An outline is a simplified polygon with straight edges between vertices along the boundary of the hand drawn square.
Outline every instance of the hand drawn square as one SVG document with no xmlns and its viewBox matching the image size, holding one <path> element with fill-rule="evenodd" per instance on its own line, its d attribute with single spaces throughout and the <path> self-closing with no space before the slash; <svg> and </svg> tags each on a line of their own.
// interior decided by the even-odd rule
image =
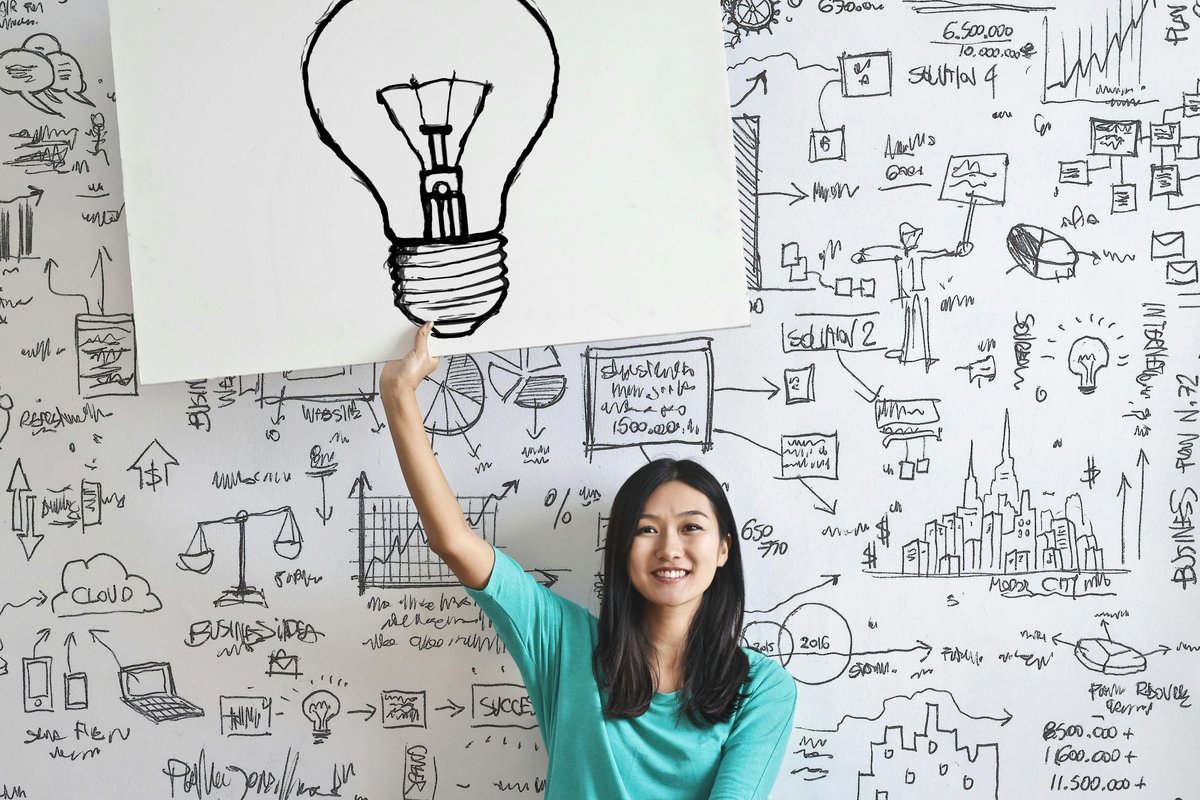
<svg viewBox="0 0 1200 800">
<path fill-rule="evenodd" d="M 1152 147 L 1171 147 L 1178 146 L 1181 141 L 1181 125 L 1177 122 L 1166 122 L 1164 123 L 1150 123 L 1150 142 Z"/>
<path fill-rule="evenodd" d="M 1111 120 L 1092 118 L 1090 131 L 1091 143 L 1090 155 L 1104 156 L 1138 156 L 1137 144 L 1141 134 L 1141 120 Z"/>
<path fill-rule="evenodd" d="M 1169 261 L 1166 266 L 1166 284 L 1171 285 L 1192 285 L 1200 281 L 1200 271 L 1198 271 L 1197 260 L 1179 260 L 1177 261 Z"/>
<path fill-rule="evenodd" d="M 781 479 L 796 479 L 815 478 L 838 479 L 838 440 L 836 432 L 831 434 L 813 433 L 809 434 L 787 435 L 781 437 Z"/>
<path fill-rule="evenodd" d="M 892 61 L 891 52 L 881 51 L 854 55 L 844 54 L 839 57 L 841 84 L 842 97 L 866 97 L 892 94 Z"/>
<path fill-rule="evenodd" d="M 1137 189 L 1136 184 L 1116 184 L 1111 187 L 1111 213 L 1127 213 L 1137 211 Z"/>
<path fill-rule="evenodd" d="M 845 126 L 828 130 L 819 130 L 815 129 L 810 133 L 809 162 L 817 162 L 831 160 L 844 160 L 846 156 L 845 141 Z"/>
<path fill-rule="evenodd" d="M 1183 93 L 1183 113 L 1184 117 L 1195 117 L 1200 116 L 1200 93 Z"/>
<path fill-rule="evenodd" d="M 1175 155 L 1176 160 L 1195 160 L 1200 159 L 1200 136 L 1183 136 L 1180 140 L 1180 145 Z"/>
<path fill-rule="evenodd" d="M 400 728 L 409 727 L 426 728 L 426 691 L 385 690 L 381 694 L 381 723 L 384 728 Z"/>
<path fill-rule="evenodd" d="M 1185 234 L 1179 230 L 1174 232 L 1153 233 L 1152 237 L 1150 258 L 1155 259 L 1183 258 L 1185 254 Z"/>
<path fill-rule="evenodd" d="M 875 296 L 876 288 L 876 279 L 872 278 L 862 278 L 859 282 L 857 289 L 859 294 L 863 297 L 868 298 L 872 298 Z"/>
<path fill-rule="evenodd" d="M 1059 162 L 1059 176 L 1058 183 L 1071 184 L 1090 185 L 1090 179 L 1087 160 L 1080 160 L 1078 161 L 1071 161 Z"/>
<path fill-rule="evenodd" d="M 835 295 L 839 296 L 848 297 L 853 294 L 853 289 L 854 279 L 851 277 L 840 277 L 835 280 Z"/>
<path fill-rule="evenodd" d="M 785 398 L 785 404 L 790 405 L 815 401 L 815 365 L 793 369 L 785 369 L 784 374 Z"/>
<path fill-rule="evenodd" d="M 1150 197 L 1169 196 L 1180 196 L 1182 192 L 1179 164 L 1164 164 L 1162 165 L 1151 165 Z"/>
</svg>

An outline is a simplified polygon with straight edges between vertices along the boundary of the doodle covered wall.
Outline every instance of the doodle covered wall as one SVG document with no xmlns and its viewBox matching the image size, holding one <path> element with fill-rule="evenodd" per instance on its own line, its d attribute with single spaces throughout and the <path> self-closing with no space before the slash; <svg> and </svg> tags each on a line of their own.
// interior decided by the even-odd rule
<svg viewBox="0 0 1200 800">
<path fill-rule="evenodd" d="M 698 458 L 728 484 L 748 573 L 744 642 L 778 660 L 798 684 L 799 704 L 774 798 L 1055 797 L 1197 798 L 1195 702 L 1200 655 L 1195 529 L 1199 419 L 1200 16 L 1189 5 L 1130 0 L 988 4 L 937 0 L 729 2 L 722 6 L 749 327 L 667 337 L 447 356 L 421 392 L 429 434 L 474 528 L 556 591 L 595 609 L 606 513 L 621 479 L 649 457 Z M 0 454 L 10 522 L 0 546 L 0 798 L 485 798 L 542 794 L 545 760 L 527 696 L 491 625 L 429 551 L 392 455 L 372 365 L 139 384 L 112 64 L 103 3 L 0 3 Z M 181 117 L 179 128 L 222 122 Z"/>
</svg>

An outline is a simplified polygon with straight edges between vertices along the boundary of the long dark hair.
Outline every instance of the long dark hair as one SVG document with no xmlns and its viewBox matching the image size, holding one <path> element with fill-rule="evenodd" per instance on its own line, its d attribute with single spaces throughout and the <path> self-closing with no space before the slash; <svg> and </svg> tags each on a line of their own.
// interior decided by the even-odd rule
<svg viewBox="0 0 1200 800">
<path fill-rule="evenodd" d="M 650 462 L 633 473 L 617 491 L 610 514 L 604 557 L 604 587 L 599 616 L 599 640 L 593 654 L 593 671 L 600 687 L 608 693 L 603 712 L 610 718 L 633 718 L 645 713 L 653 697 L 652 650 L 645 623 L 646 601 L 632 584 L 628 571 L 629 554 L 646 502 L 653 491 L 666 482 L 679 481 L 704 494 L 711 501 L 721 535 L 728 537 L 729 547 L 727 561 L 716 573 L 690 625 L 684 652 L 684 679 L 679 691 L 679 712 L 698 727 L 728 720 L 734 711 L 749 670 L 748 658 L 738 645 L 744 610 L 744 578 L 736 524 L 726 494 L 717 479 L 701 465 L 688 460 L 661 459 Z"/>
</svg>

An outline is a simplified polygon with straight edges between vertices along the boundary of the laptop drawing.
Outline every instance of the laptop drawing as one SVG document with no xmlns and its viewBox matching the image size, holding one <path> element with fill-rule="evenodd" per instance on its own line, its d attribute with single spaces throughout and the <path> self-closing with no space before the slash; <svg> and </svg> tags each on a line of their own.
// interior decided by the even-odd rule
<svg viewBox="0 0 1200 800">
<path fill-rule="evenodd" d="M 194 717 L 203 716 L 203 709 L 176 695 L 171 666 L 165 662 L 147 662 L 120 668 L 119 676 L 123 702 L 139 713 L 156 723 Z"/>
</svg>

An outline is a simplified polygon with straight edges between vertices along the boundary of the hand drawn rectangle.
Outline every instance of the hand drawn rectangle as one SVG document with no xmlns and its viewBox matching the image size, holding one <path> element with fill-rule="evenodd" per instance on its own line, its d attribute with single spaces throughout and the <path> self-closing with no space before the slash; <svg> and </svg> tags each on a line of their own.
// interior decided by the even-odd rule
<svg viewBox="0 0 1200 800">
<path fill-rule="evenodd" d="M 1127 213 L 1137 211 L 1137 188 L 1136 184 L 1116 184 L 1111 187 L 1111 204 L 1110 208 L 1112 213 Z"/>
<path fill-rule="evenodd" d="M 815 352 L 826 351 L 869 352 L 883 349 L 883 345 L 875 338 L 878 312 L 868 312 L 860 314 L 796 314 L 794 322 L 786 322 L 781 325 L 783 352 Z"/>
<path fill-rule="evenodd" d="M 51 676 L 52 668 L 52 657 L 46 656 L 22 657 L 22 687 L 25 713 L 40 711 L 54 711 Z"/>
<path fill-rule="evenodd" d="M 1177 261 L 1169 261 L 1166 266 L 1166 284 L 1171 285 L 1192 285 L 1197 283 L 1200 276 L 1196 260 L 1179 260 Z"/>
<path fill-rule="evenodd" d="M 845 139 L 845 126 L 833 129 L 825 130 L 814 129 L 810 134 L 809 153 L 809 161 L 813 163 L 830 160 L 844 160 L 846 156 Z"/>
<path fill-rule="evenodd" d="M 472 727 L 477 728 L 487 727 L 532 729 L 538 727 L 532 703 L 523 686 L 512 684 L 473 684 L 471 688 L 472 694 Z"/>
<path fill-rule="evenodd" d="M 1200 93 L 1184 93 L 1182 105 L 1184 117 L 1196 117 L 1200 116 Z"/>
<path fill-rule="evenodd" d="M 888 50 L 854 55 L 845 54 L 839 57 L 839 63 L 841 86 L 842 97 L 864 97 L 884 95 L 890 95 L 892 91 L 892 55 Z"/>
<path fill-rule="evenodd" d="M 229 737 L 240 736 L 271 736 L 272 698 L 259 696 L 221 696 L 219 701 L 221 718 L 221 734 Z"/>
<path fill-rule="evenodd" d="M 1181 231 L 1172 231 L 1174 232 L 1152 233 L 1150 258 L 1155 259 L 1180 258 L 1185 257 L 1185 234 Z"/>
<path fill-rule="evenodd" d="M 406 747 L 404 757 L 404 771 L 402 787 L 401 800 L 434 800 L 437 786 L 437 771 L 436 760 L 428 751 L 426 745 L 414 744 Z"/>
<path fill-rule="evenodd" d="M 1200 159 L 1200 136 L 1183 136 L 1180 141 L 1180 145 L 1175 155 L 1176 160 L 1195 160 Z"/>
<path fill-rule="evenodd" d="M 876 400 L 875 405 L 875 421 L 878 430 L 882 432 L 893 432 L 900 428 L 911 428 L 932 425 L 940 420 L 936 399 L 911 399 L 909 400 Z"/>
<path fill-rule="evenodd" d="M 781 478 L 788 479 L 823 478 L 828 479 L 838 479 L 838 441 L 836 432 L 831 434 L 814 433 L 810 434 L 786 435 L 781 437 Z"/>
<path fill-rule="evenodd" d="M 426 728 L 426 691 L 383 690 L 381 694 L 381 723 L 384 728 L 396 728 L 411 727 Z"/>
<path fill-rule="evenodd" d="M 1177 122 L 1165 122 L 1163 123 L 1150 123 L 1149 129 L 1150 137 L 1150 143 L 1152 147 L 1170 147 L 1179 146 L 1181 142 L 1181 124 Z"/>
<path fill-rule="evenodd" d="M 808 366 L 796 369 L 784 369 L 785 404 L 790 405 L 815 401 L 814 381 L 815 371 L 815 365 Z"/>
<path fill-rule="evenodd" d="M 953 155 L 948 161 L 939 199 L 949 201 L 980 205 L 1003 205 L 1006 198 L 1007 167 L 1009 163 L 1007 153 L 991 154 Z"/>
<path fill-rule="evenodd" d="M 136 353 L 133 315 L 129 314 L 104 315 L 80 314 L 75 317 L 76 350 L 78 373 L 78 390 L 81 397 L 87 399 L 105 396 L 136 396 L 138 392 L 136 376 Z"/>
<path fill-rule="evenodd" d="M 1150 192 L 1150 198 L 1162 196 L 1182 196 L 1182 189 L 1179 164 L 1172 164 L 1151 165 Z"/>
<path fill-rule="evenodd" d="M 1090 154 L 1098 156 L 1138 156 L 1138 140 L 1141 134 L 1141 120 L 1114 120 L 1091 118 L 1090 140 Z"/>
<path fill-rule="evenodd" d="M 1086 160 L 1059 162 L 1059 183 L 1071 184 L 1090 185 L 1090 180 L 1088 169 L 1088 164 Z"/>
<path fill-rule="evenodd" d="M 79 710 L 88 709 L 89 703 L 87 673 L 79 672 L 64 674 L 64 708 L 71 710 Z"/>
<path fill-rule="evenodd" d="M 701 337 L 662 343 L 615 347 L 588 347 L 584 354 L 585 382 L 585 446 L 588 451 L 669 443 L 706 445 L 711 443 L 713 384 L 713 362 L 710 338 Z"/>
</svg>

